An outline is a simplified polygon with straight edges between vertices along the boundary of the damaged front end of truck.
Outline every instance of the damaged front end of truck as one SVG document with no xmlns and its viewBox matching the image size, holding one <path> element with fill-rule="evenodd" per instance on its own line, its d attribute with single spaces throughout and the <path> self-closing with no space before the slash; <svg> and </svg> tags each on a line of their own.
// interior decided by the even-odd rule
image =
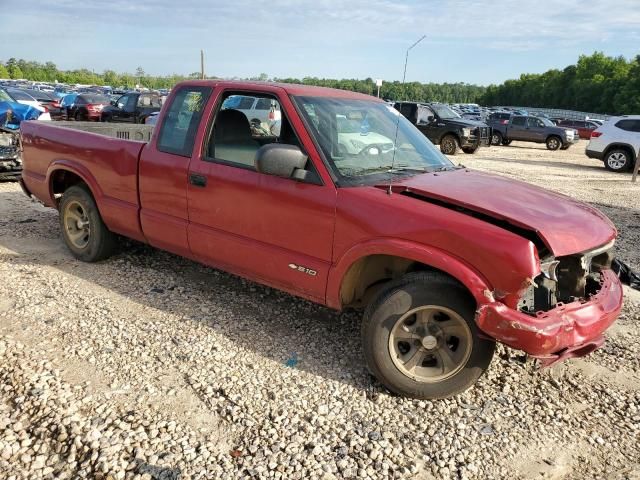
<svg viewBox="0 0 640 480">
<path fill-rule="evenodd" d="M 542 366 L 548 366 L 568 358 L 585 356 L 600 347 L 604 341 L 603 333 L 617 318 L 623 302 L 623 289 L 617 274 L 611 269 L 613 240 L 605 245 L 580 253 L 558 257 L 548 256 L 540 261 L 540 275 L 527 280 L 516 309 L 510 308 L 496 300 L 481 306 L 477 311 L 476 320 L 481 330 L 507 345 L 520 349 L 539 360 Z"/>
</svg>

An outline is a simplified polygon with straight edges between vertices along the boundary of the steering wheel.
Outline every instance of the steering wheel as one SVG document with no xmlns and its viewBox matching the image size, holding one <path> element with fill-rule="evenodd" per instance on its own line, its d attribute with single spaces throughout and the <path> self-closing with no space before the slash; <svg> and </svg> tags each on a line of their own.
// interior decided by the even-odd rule
<svg viewBox="0 0 640 480">
<path fill-rule="evenodd" d="M 368 145 L 361 149 L 358 153 L 358 155 L 377 156 L 381 155 L 383 152 L 383 144 L 378 144 L 374 143 Z"/>
</svg>

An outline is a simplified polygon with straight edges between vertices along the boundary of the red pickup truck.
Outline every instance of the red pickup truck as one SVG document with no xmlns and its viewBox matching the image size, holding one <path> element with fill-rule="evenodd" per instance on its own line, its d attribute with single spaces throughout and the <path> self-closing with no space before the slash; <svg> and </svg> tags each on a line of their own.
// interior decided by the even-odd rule
<svg viewBox="0 0 640 480">
<path fill-rule="evenodd" d="M 621 284 L 610 268 L 616 229 L 604 215 L 587 205 L 528 184 L 455 166 L 394 108 L 378 99 L 352 92 L 287 84 L 192 80 L 174 87 L 148 143 L 109 137 L 38 122 L 25 122 L 22 128 L 24 192 L 59 210 L 63 239 L 74 256 L 89 263 L 108 258 L 119 234 L 337 309 L 363 308 L 362 343 L 368 368 L 392 391 L 413 397 L 432 398 L 451 396 L 471 386 L 490 365 L 496 340 L 538 358 L 544 366 L 569 357 L 584 356 L 603 344 L 603 333 L 620 313 L 623 297 Z M 235 94 L 266 99 L 282 113 L 278 124 L 264 128 L 250 123 L 245 114 L 224 101 Z"/>
</svg>

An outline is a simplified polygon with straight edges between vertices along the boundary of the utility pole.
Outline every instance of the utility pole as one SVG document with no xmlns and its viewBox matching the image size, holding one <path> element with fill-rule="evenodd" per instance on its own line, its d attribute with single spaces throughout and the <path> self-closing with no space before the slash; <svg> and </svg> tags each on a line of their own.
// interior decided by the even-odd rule
<svg viewBox="0 0 640 480">
<path fill-rule="evenodd" d="M 423 35 L 423 36 L 410 46 L 406 51 L 405 61 L 403 77 L 402 83 L 403 87 L 405 82 L 406 77 L 406 73 L 408 60 L 409 52 L 412 49 L 421 42 L 425 37 L 426 39 L 426 35 Z M 406 97 L 405 100 L 407 100 Z"/>
<path fill-rule="evenodd" d="M 201 48 L 200 54 L 201 66 L 201 79 L 205 79 L 204 60 L 204 52 Z"/>
</svg>

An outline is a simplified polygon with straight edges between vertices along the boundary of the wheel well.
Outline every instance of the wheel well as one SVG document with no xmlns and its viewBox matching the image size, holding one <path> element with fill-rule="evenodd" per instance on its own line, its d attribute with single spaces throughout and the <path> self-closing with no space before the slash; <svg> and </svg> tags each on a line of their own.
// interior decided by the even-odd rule
<svg viewBox="0 0 640 480">
<path fill-rule="evenodd" d="M 370 255 L 359 259 L 352 264 L 343 278 L 340 290 L 340 299 L 343 307 L 365 307 L 385 284 L 408 273 L 420 271 L 429 271 L 438 272 L 451 278 L 468 291 L 462 283 L 447 273 L 426 264 L 401 257 L 389 255 Z"/>
<path fill-rule="evenodd" d="M 555 138 L 559 139 L 561 143 L 564 143 L 559 135 L 555 133 L 548 135 L 545 140 L 545 142 L 549 140 L 551 138 Z"/>
<path fill-rule="evenodd" d="M 606 158 L 612 150 L 616 150 L 616 149 L 625 151 L 629 154 L 632 161 L 636 160 L 635 159 L 635 153 L 633 149 L 628 145 L 622 144 L 610 144 L 605 151 L 604 155 L 603 157 L 606 162 Z"/>
<path fill-rule="evenodd" d="M 51 175 L 51 191 L 54 197 L 62 195 L 69 187 L 80 184 L 86 185 L 83 179 L 78 175 L 72 172 L 65 170 L 56 170 Z"/>
<path fill-rule="evenodd" d="M 440 141 L 442 141 L 445 137 L 449 136 L 453 136 L 460 144 L 460 137 L 457 132 L 453 131 L 449 131 L 445 133 L 440 137 Z"/>
</svg>

